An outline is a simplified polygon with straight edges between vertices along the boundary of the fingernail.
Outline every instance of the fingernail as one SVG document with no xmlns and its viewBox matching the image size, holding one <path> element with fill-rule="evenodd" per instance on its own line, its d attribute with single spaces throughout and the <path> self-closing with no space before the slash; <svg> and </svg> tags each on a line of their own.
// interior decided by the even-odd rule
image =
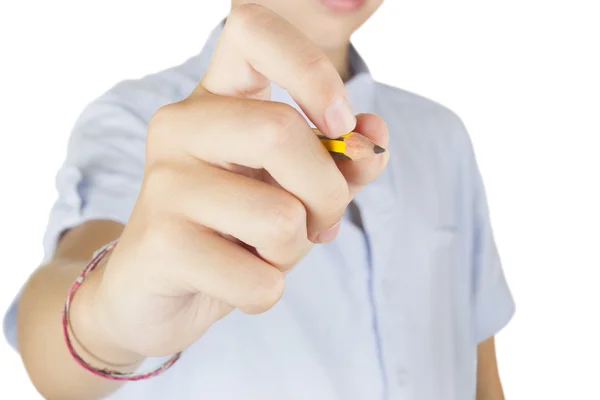
<svg viewBox="0 0 600 400">
<path fill-rule="evenodd" d="M 340 98 L 335 100 L 330 104 L 325 113 L 325 119 L 329 132 L 328 136 L 337 137 L 350 132 L 356 127 L 356 119 L 353 113 L 350 105 L 347 100 L 343 98 Z"/>
<path fill-rule="evenodd" d="M 340 221 L 330 228 L 322 232 L 318 235 L 316 239 L 317 243 L 327 243 L 333 241 L 337 236 L 340 230 L 341 221 Z"/>
</svg>

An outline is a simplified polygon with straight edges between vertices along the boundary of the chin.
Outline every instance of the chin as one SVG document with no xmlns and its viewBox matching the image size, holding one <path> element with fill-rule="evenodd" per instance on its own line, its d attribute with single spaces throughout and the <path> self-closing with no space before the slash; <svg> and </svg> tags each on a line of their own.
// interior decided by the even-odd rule
<svg viewBox="0 0 600 400">
<path fill-rule="evenodd" d="M 269 8 L 288 20 L 316 44 L 323 48 L 334 48 L 348 44 L 351 36 L 377 9 L 384 0 L 233 0 L 233 6 L 250 2 L 260 4 Z"/>
</svg>

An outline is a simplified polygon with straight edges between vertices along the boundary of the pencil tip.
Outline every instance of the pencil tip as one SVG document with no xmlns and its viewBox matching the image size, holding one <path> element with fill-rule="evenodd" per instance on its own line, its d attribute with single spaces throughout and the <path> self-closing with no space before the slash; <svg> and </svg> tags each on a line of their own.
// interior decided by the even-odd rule
<svg viewBox="0 0 600 400">
<path fill-rule="evenodd" d="M 375 144 L 373 150 L 375 154 L 379 154 L 385 152 L 386 150 L 382 147 L 378 145 Z"/>
</svg>

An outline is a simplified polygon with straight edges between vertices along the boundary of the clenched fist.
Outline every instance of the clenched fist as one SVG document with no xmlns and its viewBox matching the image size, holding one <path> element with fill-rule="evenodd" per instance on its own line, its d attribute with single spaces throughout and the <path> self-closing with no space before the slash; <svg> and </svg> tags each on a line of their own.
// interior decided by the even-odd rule
<svg viewBox="0 0 600 400">
<path fill-rule="evenodd" d="M 382 146 L 387 146 L 387 132 L 384 122 L 374 114 L 354 116 L 348 103 L 344 83 L 324 53 L 287 22 L 273 12 L 256 5 L 245 5 L 234 10 L 227 21 L 207 72 L 191 95 L 183 101 L 160 108 L 151 120 L 148 129 L 145 174 L 140 194 L 130 219 L 115 250 L 106 259 L 101 280 L 87 288 L 88 313 L 74 329 L 76 335 L 85 337 L 86 320 L 94 319 L 95 335 L 101 332 L 105 344 L 121 356 L 111 359 L 111 352 L 103 353 L 108 362 L 124 362 L 123 353 L 135 358 L 167 355 L 183 350 L 199 338 L 212 324 L 235 308 L 247 313 L 263 313 L 276 303 L 284 290 L 285 273 L 307 254 L 313 244 L 329 242 L 336 237 L 345 208 L 359 190 L 380 174 L 387 161 L 387 153 L 357 161 L 333 160 L 302 115 L 290 106 L 269 101 L 271 81 L 286 89 L 308 117 L 322 133 L 333 139 L 354 129 Z"/>
</svg>

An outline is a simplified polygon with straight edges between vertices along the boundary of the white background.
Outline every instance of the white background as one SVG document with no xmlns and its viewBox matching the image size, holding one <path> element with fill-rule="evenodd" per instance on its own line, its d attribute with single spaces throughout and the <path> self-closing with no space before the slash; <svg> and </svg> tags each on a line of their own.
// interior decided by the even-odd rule
<svg viewBox="0 0 600 400">
<path fill-rule="evenodd" d="M 469 0 L 388 0 L 382 9 L 356 36 L 354 41 L 378 80 L 430 97 L 454 109 L 464 120 L 472 136 L 488 192 L 493 224 L 507 275 L 517 303 L 517 314 L 509 326 L 498 336 L 498 358 L 508 399 L 600 399 L 600 288 L 600 143 L 600 24 L 596 1 L 508 0 L 497 2 Z M 83 106 L 121 79 L 136 77 L 178 64 L 199 51 L 209 32 L 227 12 L 229 0 L 201 1 L 79 0 L 3 1 L 0 6 L 0 233 L 1 239 L 0 314 L 42 257 L 41 239 L 54 196 L 54 175 L 63 158 L 69 130 Z M 38 395 L 30 385 L 17 355 L 0 339 L 0 399 L 36 399 Z"/>
</svg>

